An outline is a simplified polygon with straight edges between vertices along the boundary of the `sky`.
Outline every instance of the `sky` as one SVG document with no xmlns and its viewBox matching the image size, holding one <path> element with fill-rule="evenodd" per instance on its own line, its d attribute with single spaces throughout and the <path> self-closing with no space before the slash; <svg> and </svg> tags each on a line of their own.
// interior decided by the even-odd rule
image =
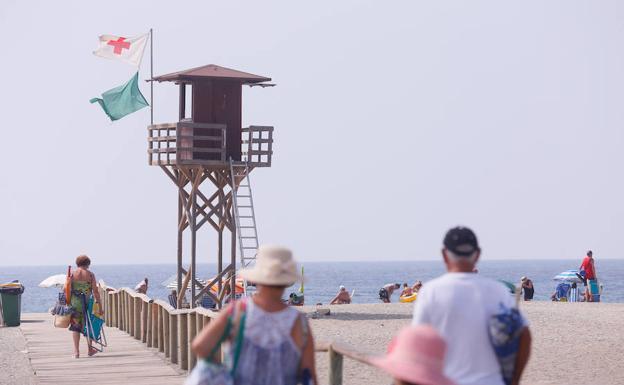
<svg viewBox="0 0 624 385">
<path fill-rule="evenodd" d="M 444 233 L 453 225 L 467 225 L 476 231 L 486 259 L 543 259 L 580 258 L 590 247 L 597 258 L 623 258 L 622 235 L 624 228 L 624 133 L 624 5 L 615 1 L 445 1 L 427 2 L 405 1 L 245 1 L 227 2 L 107 1 L 105 6 L 83 1 L 60 2 L 3 0 L 0 4 L 0 33 L 2 37 L 0 111 L 4 142 L 0 180 L 0 266 L 67 264 L 83 252 L 99 263 L 175 263 L 177 191 L 161 170 L 146 163 L 148 108 L 113 123 L 89 99 L 127 81 L 134 74 L 131 66 L 91 55 L 101 34 L 135 36 L 154 29 L 154 73 L 158 75 L 212 63 L 272 78 L 276 88 L 245 88 L 243 95 L 243 124 L 275 126 L 273 166 L 251 173 L 260 242 L 288 245 L 301 261 L 416 260 L 438 258 Z M 177 121 L 177 88 L 169 83 L 155 85 L 155 123 Z M 214 240 L 207 230 L 200 242 L 198 262 L 215 262 Z M 149 78 L 149 48 L 140 71 L 141 80 Z M 149 96 L 149 85 L 141 81 L 142 93 Z"/>
</svg>

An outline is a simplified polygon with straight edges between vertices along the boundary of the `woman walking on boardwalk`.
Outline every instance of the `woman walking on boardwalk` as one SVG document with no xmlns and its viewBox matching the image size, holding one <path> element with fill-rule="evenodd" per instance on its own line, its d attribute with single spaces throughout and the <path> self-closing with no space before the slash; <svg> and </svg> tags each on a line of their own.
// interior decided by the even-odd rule
<svg viewBox="0 0 624 385">
<path fill-rule="evenodd" d="M 285 289 L 301 279 L 291 251 L 280 246 L 261 246 L 258 250 L 255 266 L 240 272 L 243 277 L 257 286 L 257 292 L 253 297 L 241 300 L 231 304 L 194 339 L 192 349 L 199 358 L 213 359 L 221 341 L 228 339 L 238 352 L 233 353 L 232 376 L 236 385 L 289 385 L 316 383 L 316 376 L 314 358 L 314 343 L 305 314 L 285 305 L 281 300 Z"/>
<path fill-rule="evenodd" d="M 91 295 L 94 295 L 96 304 L 100 304 L 100 298 L 94 273 L 88 270 L 91 262 L 89 257 L 85 255 L 81 255 L 76 258 L 76 264 L 77 268 L 71 275 L 71 306 L 75 309 L 71 319 L 69 329 L 71 331 L 74 345 L 74 357 L 79 359 L 79 348 L 80 336 L 84 329 L 86 309 L 85 306 L 89 302 Z M 92 340 L 87 337 L 88 345 L 88 355 L 91 356 L 98 352 L 92 346 Z"/>
</svg>

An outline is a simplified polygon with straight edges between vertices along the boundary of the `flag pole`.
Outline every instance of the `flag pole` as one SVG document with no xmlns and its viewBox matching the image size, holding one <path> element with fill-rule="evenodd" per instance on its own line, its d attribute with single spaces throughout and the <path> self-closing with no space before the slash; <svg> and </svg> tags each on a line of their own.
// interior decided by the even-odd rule
<svg viewBox="0 0 624 385">
<path fill-rule="evenodd" d="M 154 29 L 150 28 L 150 121 L 152 126 L 154 124 L 154 120 L 153 115 L 154 114 L 153 107 L 153 98 L 154 100 L 153 93 L 153 30 Z"/>
</svg>

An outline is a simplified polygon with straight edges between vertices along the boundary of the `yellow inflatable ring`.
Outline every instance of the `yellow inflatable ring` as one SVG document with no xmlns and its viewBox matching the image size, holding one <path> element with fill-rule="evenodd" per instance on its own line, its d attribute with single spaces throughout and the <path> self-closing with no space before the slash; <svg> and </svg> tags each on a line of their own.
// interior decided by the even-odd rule
<svg viewBox="0 0 624 385">
<path fill-rule="evenodd" d="M 412 302 L 416 300 L 417 296 L 417 295 L 415 292 L 414 294 L 407 296 L 400 296 L 399 298 L 399 302 L 406 303 Z"/>
</svg>

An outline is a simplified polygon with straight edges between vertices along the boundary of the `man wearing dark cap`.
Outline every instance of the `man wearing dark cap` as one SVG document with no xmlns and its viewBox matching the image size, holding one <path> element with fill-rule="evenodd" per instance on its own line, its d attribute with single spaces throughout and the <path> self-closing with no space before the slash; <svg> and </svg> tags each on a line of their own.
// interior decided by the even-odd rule
<svg viewBox="0 0 624 385">
<path fill-rule="evenodd" d="M 525 318 L 515 310 L 516 304 L 514 297 L 504 285 L 495 280 L 473 273 L 481 251 L 475 234 L 468 227 L 455 227 L 448 231 L 443 242 L 442 256 L 447 269 L 447 273 L 425 284 L 421 290 L 415 305 L 413 320 L 414 325 L 427 324 L 435 328 L 448 344 L 444 370 L 445 374 L 459 385 L 504 385 L 503 370 L 490 338 L 491 322 L 504 311 L 515 311 L 517 331 L 516 338 L 520 340 L 516 357 L 511 362 L 511 371 L 507 371 L 506 377 L 512 378 L 511 384 L 517 385 L 529 355 L 531 337 Z"/>
</svg>

